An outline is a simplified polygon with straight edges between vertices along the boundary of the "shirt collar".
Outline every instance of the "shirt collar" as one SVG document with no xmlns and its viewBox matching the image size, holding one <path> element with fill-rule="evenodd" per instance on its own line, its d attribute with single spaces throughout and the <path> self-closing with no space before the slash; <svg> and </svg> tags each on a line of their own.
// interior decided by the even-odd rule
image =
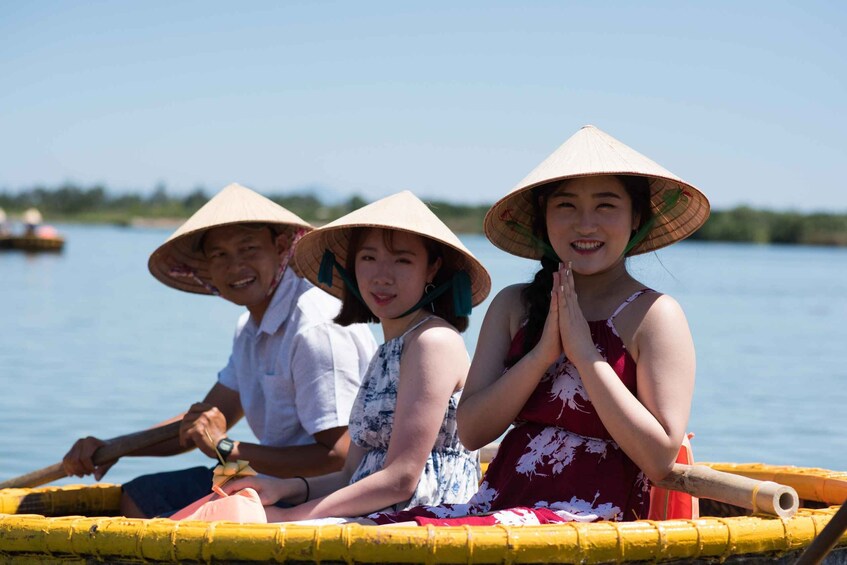
<svg viewBox="0 0 847 565">
<path fill-rule="evenodd" d="M 296 295 L 297 289 L 301 280 L 294 272 L 292 268 L 286 270 L 280 282 L 271 299 L 271 301 L 257 329 L 257 333 L 275 334 L 288 318 Z M 255 320 L 251 317 L 251 321 L 255 324 Z"/>
</svg>

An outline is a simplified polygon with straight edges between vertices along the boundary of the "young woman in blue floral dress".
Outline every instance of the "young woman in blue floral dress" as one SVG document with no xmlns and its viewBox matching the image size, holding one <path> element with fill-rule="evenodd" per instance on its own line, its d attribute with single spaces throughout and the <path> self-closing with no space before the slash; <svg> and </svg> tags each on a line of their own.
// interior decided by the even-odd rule
<svg viewBox="0 0 847 565">
<path fill-rule="evenodd" d="M 268 521 L 298 521 L 338 517 L 356 517 L 382 510 L 400 510 L 420 505 L 465 502 L 478 488 L 479 470 L 477 454 L 466 449 L 457 438 L 456 411 L 469 369 L 469 357 L 460 333 L 466 329 L 471 307 L 483 301 L 491 288 L 488 272 L 428 207 L 409 192 L 398 193 L 353 212 L 301 238 L 295 258 L 299 272 L 344 302 L 337 323 L 380 322 L 385 340 L 370 364 L 352 411 L 349 426 L 351 446 L 342 471 L 317 477 L 281 479 L 265 477 L 245 478 L 225 485 L 229 493 L 248 487 L 255 489 L 266 507 Z M 282 508 L 280 502 L 295 506 Z"/>
</svg>

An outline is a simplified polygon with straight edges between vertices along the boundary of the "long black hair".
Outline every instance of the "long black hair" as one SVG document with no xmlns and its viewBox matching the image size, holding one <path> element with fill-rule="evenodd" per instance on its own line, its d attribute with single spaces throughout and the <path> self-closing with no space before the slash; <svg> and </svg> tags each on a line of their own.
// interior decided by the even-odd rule
<svg viewBox="0 0 847 565">
<path fill-rule="evenodd" d="M 524 328 L 523 346 L 519 352 L 506 360 L 506 366 L 512 366 L 535 346 L 540 338 L 550 306 L 553 275 L 558 269 L 558 260 L 545 254 L 540 260 L 541 268 L 535 275 L 532 281 L 523 289 L 521 296 L 525 309 L 527 322 Z M 633 228 L 633 236 L 652 216 L 649 181 L 646 177 L 629 175 L 615 175 L 622 183 L 632 202 L 633 216 L 639 218 L 638 225 Z M 569 180 L 558 182 L 548 183 L 532 189 L 533 217 L 531 229 L 535 237 L 550 246 L 549 237 L 547 233 L 545 216 L 547 201 L 551 193 Z"/>
</svg>

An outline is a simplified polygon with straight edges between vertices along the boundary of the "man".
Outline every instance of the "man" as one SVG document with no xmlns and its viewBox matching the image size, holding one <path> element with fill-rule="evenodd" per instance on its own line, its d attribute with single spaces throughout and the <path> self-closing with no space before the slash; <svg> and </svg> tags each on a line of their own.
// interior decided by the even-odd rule
<svg viewBox="0 0 847 565">
<path fill-rule="evenodd" d="M 230 360 L 205 398 L 168 422 L 181 419 L 179 438 L 132 454 L 170 456 L 196 447 L 212 459 L 247 460 L 257 472 L 283 477 L 322 474 L 342 468 L 349 444 L 347 429 L 350 408 L 377 343 L 366 325 L 344 328 L 333 323 L 341 303 L 296 274 L 289 264 L 298 237 L 313 228 L 288 210 L 245 187 L 231 183 L 184 223 L 150 258 L 147 266 L 155 277 L 168 286 L 189 292 L 215 294 L 248 309 L 239 320 Z M 120 512 L 129 518 L 168 515 L 210 492 L 212 468 L 197 468 L 142 476 L 124 485 Z M 92 473 L 99 481 L 112 465 L 93 466 L 92 455 L 104 441 L 91 437 L 78 440 L 62 460 L 67 474 L 81 476 Z M 252 443 L 227 437 L 226 432 L 244 415 L 260 443 Z"/>
</svg>

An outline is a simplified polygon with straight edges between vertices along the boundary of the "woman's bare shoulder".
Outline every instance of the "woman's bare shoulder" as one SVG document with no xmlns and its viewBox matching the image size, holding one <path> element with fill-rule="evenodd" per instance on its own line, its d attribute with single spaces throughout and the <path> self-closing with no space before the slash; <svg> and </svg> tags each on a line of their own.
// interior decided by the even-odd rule
<svg viewBox="0 0 847 565">
<path fill-rule="evenodd" d="M 521 299 L 521 293 L 528 287 L 528 283 L 517 283 L 505 287 L 498 292 L 493 301 L 510 299 L 509 300 Z"/>
<path fill-rule="evenodd" d="M 513 336 L 526 318 L 526 308 L 522 294 L 528 284 L 515 284 L 506 287 L 499 291 L 490 304 L 484 318 L 483 331 L 490 328 L 500 328 L 504 331 L 508 331 L 509 335 Z"/>
<path fill-rule="evenodd" d="M 445 320 L 437 316 L 433 316 L 407 336 L 407 347 L 413 347 L 425 349 L 430 348 L 442 349 L 446 347 L 451 347 L 460 346 L 464 350 L 464 342 L 462 337 L 458 330 L 451 324 Z"/>
<path fill-rule="evenodd" d="M 646 339 L 652 339 L 661 335 L 678 333 L 683 330 L 688 331 L 688 324 L 681 305 L 672 296 L 658 292 L 648 292 L 641 296 L 625 309 L 621 313 L 615 320 L 615 325 L 628 348 L 637 351 Z"/>
<path fill-rule="evenodd" d="M 440 318 L 434 316 L 409 335 L 404 346 L 404 351 L 401 361 L 401 367 L 415 367 L 419 369 L 426 368 L 428 374 L 433 375 L 433 382 L 442 382 L 456 390 L 461 389 L 464 384 L 470 360 L 465 343 L 461 335 L 454 326 Z M 417 383 L 425 387 L 427 383 Z"/>
<path fill-rule="evenodd" d="M 499 291 L 493 299 L 489 308 L 489 313 L 493 308 L 497 311 L 513 312 L 522 311 L 524 307 L 522 294 L 524 290 L 528 285 L 524 283 L 507 286 Z"/>
<path fill-rule="evenodd" d="M 681 306 L 677 300 L 670 295 L 658 292 L 645 293 L 639 309 L 644 322 L 649 324 L 662 323 L 671 320 L 678 320 L 681 316 L 684 320 L 684 314 Z"/>
</svg>

